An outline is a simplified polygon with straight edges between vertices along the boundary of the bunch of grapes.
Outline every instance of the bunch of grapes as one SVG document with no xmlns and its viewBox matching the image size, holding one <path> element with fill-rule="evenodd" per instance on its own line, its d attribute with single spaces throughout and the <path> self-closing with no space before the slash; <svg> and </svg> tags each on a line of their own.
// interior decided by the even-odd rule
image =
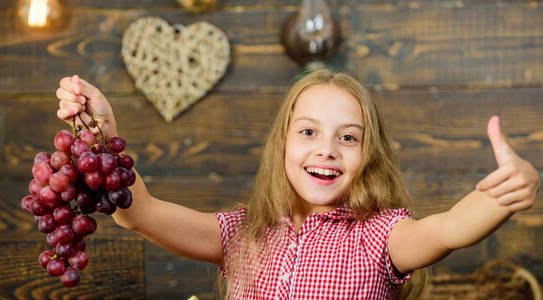
<svg viewBox="0 0 543 300">
<path fill-rule="evenodd" d="M 61 276 L 61 282 L 68 287 L 76 286 L 80 279 L 79 271 L 83 270 L 88 264 L 88 256 L 85 252 L 85 237 L 95 232 L 97 225 L 96 220 L 88 215 L 97 211 L 111 216 L 117 208 L 126 209 L 132 204 L 132 195 L 128 187 L 135 182 L 135 174 L 132 169 L 134 162 L 130 155 L 120 153 L 127 147 L 125 141 L 121 137 L 102 138 L 99 144 L 89 128 L 82 130 L 74 126 L 72 132 L 63 129 L 56 134 L 54 142 L 57 151 L 50 155 L 43 151 L 35 156 L 32 170 L 33 178 L 29 184 L 29 194 L 21 200 L 21 206 L 24 210 L 33 214 L 39 230 L 47 235 L 46 239 L 50 249 L 42 252 L 38 260 L 51 276 Z"/>
</svg>

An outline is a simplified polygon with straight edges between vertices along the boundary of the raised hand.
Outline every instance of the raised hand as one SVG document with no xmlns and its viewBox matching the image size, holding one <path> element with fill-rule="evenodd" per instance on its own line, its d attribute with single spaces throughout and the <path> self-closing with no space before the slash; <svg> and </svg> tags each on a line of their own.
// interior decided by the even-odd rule
<svg viewBox="0 0 543 300">
<path fill-rule="evenodd" d="M 496 199 L 499 204 L 505 206 L 512 212 L 528 209 L 533 206 L 533 203 L 540 185 L 540 179 L 537 170 L 528 162 L 519 157 L 515 152 L 508 144 L 500 129 L 499 117 L 494 116 L 489 120 L 487 130 L 495 155 L 498 165 L 498 169 L 491 173 L 477 184 L 477 189 Z"/>
<path fill-rule="evenodd" d="M 75 120 L 77 126 L 83 126 L 82 121 L 89 125 L 92 120 L 91 115 L 97 122 L 101 130 L 105 137 L 110 137 L 117 136 L 116 124 L 112 109 L 109 103 L 105 97 L 97 88 L 75 75 L 74 76 L 61 78 L 60 86 L 57 90 L 56 95 L 59 100 L 59 109 L 57 112 L 57 116 L 72 126 L 74 116 L 80 113 L 81 121 L 78 116 Z M 91 128 L 93 134 L 98 134 L 98 128 Z"/>
</svg>

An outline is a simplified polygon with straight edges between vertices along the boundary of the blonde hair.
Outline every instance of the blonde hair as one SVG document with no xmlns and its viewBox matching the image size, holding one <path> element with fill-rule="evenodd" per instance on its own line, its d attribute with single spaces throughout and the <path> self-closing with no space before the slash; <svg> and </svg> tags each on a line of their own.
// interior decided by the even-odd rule
<svg viewBox="0 0 543 300">
<path fill-rule="evenodd" d="M 235 279 L 237 285 L 247 285 L 254 272 L 258 272 L 258 262 L 268 254 L 266 245 L 273 241 L 265 241 L 266 233 L 283 230 L 280 219 L 291 214 L 295 204 L 296 194 L 288 180 L 285 169 L 285 149 L 287 132 L 297 99 L 304 91 L 313 86 L 331 84 L 346 90 L 358 100 L 362 109 L 364 128 L 362 144 L 362 162 L 344 199 L 346 205 L 351 208 L 358 218 L 363 220 L 387 208 L 411 208 L 409 196 L 402 179 L 397 156 L 392 146 L 392 140 L 369 92 L 353 77 L 347 74 L 333 72 L 327 69 L 318 69 L 299 79 L 290 87 L 273 123 L 264 149 L 252 194 L 247 205 L 247 216 L 244 222 L 243 230 L 239 231 L 235 238 L 230 244 L 236 248 L 234 257 L 225 257 L 226 277 L 219 280 L 220 293 L 229 296 L 235 293 L 231 288 Z M 410 281 L 402 287 L 400 294 L 401 299 L 417 298 L 423 293 L 427 279 L 425 270 L 418 270 Z"/>
</svg>

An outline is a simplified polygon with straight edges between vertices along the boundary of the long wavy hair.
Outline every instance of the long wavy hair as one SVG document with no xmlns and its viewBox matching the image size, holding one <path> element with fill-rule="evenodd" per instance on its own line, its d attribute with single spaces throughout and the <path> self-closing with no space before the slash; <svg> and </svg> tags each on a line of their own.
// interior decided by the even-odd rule
<svg viewBox="0 0 543 300">
<path fill-rule="evenodd" d="M 390 135 L 371 95 L 355 78 L 345 73 L 334 72 L 327 69 L 318 69 L 299 79 L 291 85 L 272 125 L 262 156 L 251 197 L 246 205 L 247 215 L 242 228 L 236 235 L 230 244 L 233 248 L 224 258 L 225 273 L 219 275 L 219 292 L 222 298 L 246 298 L 251 278 L 263 268 L 259 264 L 269 253 L 270 243 L 277 242 L 280 231 L 286 229 L 279 219 L 291 215 L 295 206 L 296 194 L 287 177 L 285 169 L 285 149 L 287 132 L 297 99 L 304 91 L 313 86 L 332 84 L 349 92 L 358 100 L 362 109 L 364 128 L 361 154 L 362 160 L 359 168 L 344 199 L 346 205 L 352 209 L 359 219 L 364 220 L 387 208 L 405 208 L 412 209 L 409 195 L 403 182 L 397 156 L 393 148 Z M 420 297 L 427 285 L 427 273 L 425 269 L 416 270 L 412 278 L 402 287 L 398 297 L 402 299 L 415 299 Z"/>
</svg>

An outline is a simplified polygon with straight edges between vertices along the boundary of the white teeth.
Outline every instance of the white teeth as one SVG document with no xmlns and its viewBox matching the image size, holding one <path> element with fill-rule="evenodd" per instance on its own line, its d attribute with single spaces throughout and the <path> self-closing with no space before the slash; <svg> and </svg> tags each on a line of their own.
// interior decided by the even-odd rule
<svg viewBox="0 0 543 300">
<path fill-rule="evenodd" d="M 313 167 L 308 167 L 306 168 L 307 172 L 320 174 L 326 176 L 334 175 L 337 176 L 341 175 L 341 172 L 338 170 L 324 169 Z"/>
</svg>

